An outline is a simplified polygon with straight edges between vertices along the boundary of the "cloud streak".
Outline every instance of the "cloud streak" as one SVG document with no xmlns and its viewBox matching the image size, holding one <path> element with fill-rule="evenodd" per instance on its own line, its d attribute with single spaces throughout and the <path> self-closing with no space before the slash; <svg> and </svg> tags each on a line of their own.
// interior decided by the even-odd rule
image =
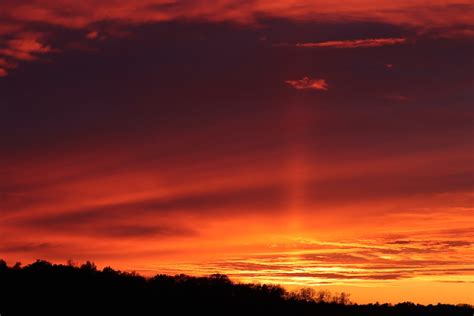
<svg viewBox="0 0 474 316">
<path fill-rule="evenodd" d="M 26 61 L 30 61 L 38 59 L 37 55 L 49 53 L 53 51 L 50 46 L 44 44 L 40 41 L 41 35 L 37 34 L 20 34 L 17 38 L 11 39 L 6 42 L 5 48 L 0 49 L 0 55 L 14 59 L 19 60 Z"/>
<path fill-rule="evenodd" d="M 298 90 L 321 90 L 325 91 L 328 90 L 329 85 L 327 83 L 325 79 L 312 79 L 306 76 L 301 79 L 297 80 L 286 80 L 285 83 Z"/>
<path fill-rule="evenodd" d="M 459 261 L 461 254 L 466 254 L 462 247 L 472 247 L 472 243 L 461 240 L 413 240 L 408 242 L 413 248 L 420 251 L 406 251 L 405 243 L 395 240 L 383 244 L 381 239 L 370 241 L 323 243 L 316 242 L 307 244 L 299 242 L 296 247 L 274 248 L 272 252 L 241 258 L 230 258 L 226 260 L 205 263 L 201 266 L 195 267 L 203 272 L 215 269 L 221 269 L 233 276 L 253 280 L 261 279 L 290 284 L 295 281 L 308 285 L 319 285 L 327 282 L 351 285 L 357 280 L 369 280 L 380 282 L 416 278 L 434 278 L 440 281 L 449 282 L 457 277 L 471 278 L 474 269 L 470 268 L 468 263 L 472 258 L 472 254 Z M 448 248 L 438 247 L 445 244 Z"/>
<path fill-rule="evenodd" d="M 346 40 L 341 40 L 321 42 L 315 42 L 297 43 L 296 46 L 306 48 L 358 48 L 377 47 L 394 45 L 407 43 L 407 40 L 404 38 L 378 38 L 376 39 L 368 39 Z"/>
</svg>

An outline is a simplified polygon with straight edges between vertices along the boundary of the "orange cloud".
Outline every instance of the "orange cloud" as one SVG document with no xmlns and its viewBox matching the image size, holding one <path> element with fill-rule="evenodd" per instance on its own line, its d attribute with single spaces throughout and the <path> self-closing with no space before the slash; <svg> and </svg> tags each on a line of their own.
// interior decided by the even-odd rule
<svg viewBox="0 0 474 316">
<path fill-rule="evenodd" d="M 289 80 L 285 81 L 285 82 L 294 88 L 300 90 L 306 89 L 321 90 L 328 90 L 328 85 L 325 79 L 312 79 L 306 76 L 299 80 Z"/>
<path fill-rule="evenodd" d="M 391 45 L 406 43 L 408 41 L 404 38 L 379 38 L 377 39 L 369 39 L 347 40 L 329 41 L 323 42 L 319 42 L 297 43 L 296 45 L 297 47 L 316 48 L 314 47 L 320 48 L 324 47 L 335 48 L 349 48 L 372 47 L 377 47 Z"/>
</svg>

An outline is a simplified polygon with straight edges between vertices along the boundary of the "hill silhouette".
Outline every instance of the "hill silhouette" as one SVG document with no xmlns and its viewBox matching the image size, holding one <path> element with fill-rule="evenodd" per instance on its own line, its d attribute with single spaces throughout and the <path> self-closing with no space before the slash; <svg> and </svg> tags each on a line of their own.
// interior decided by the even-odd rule
<svg viewBox="0 0 474 316">
<path fill-rule="evenodd" d="M 289 292 L 277 285 L 245 284 L 232 282 L 226 275 L 217 274 L 206 277 L 194 277 L 182 274 L 174 276 L 162 275 L 146 278 L 135 273 L 117 271 L 109 267 L 100 270 L 90 261 L 80 266 L 52 264 L 46 261 L 40 260 L 23 267 L 19 264 L 10 267 L 0 259 L 0 316 L 21 315 L 325 315 L 364 315 L 397 316 L 406 315 L 473 316 L 474 309 L 468 305 L 451 305 L 441 304 L 424 306 L 408 302 L 394 305 L 386 304 L 375 304 L 361 305 L 350 303 L 348 295 L 344 293 L 333 295 L 326 291 L 316 292 L 308 287 L 295 292 Z"/>
</svg>

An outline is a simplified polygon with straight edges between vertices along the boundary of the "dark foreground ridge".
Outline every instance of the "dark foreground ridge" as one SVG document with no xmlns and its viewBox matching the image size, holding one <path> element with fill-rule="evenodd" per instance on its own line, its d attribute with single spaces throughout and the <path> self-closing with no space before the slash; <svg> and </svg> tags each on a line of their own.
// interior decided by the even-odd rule
<svg viewBox="0 0 474 316">
<path fill-rule="evenodd" d="M 280 286 L 268 285 L 233 283 L 227 276 L 218 274 L 202 277 L 157 275 L 151 278 L 145 278 L 135 273 L 120 272 L 107 267 L 100 271 L 91 261 L 79 267 L 72 264 L 58 265 L 39 260 L 22 268 L 20 264 L 10 267 L 0 259 L 0 316 L 23 315 L 271 315 L 364 315 L 397 316 L 408 315 L 473 316 L 474 309 L 468 305 L 418 305 L 408 302 L 394 305 L 386 304 L 375 304 L 361 305 L 349 303 L 348 295 L 343 293 L 333 296 L 324 291 L 316 292 L 310 289 L 303 289 L 297 292 L 288 292 Z"/>
</svg>

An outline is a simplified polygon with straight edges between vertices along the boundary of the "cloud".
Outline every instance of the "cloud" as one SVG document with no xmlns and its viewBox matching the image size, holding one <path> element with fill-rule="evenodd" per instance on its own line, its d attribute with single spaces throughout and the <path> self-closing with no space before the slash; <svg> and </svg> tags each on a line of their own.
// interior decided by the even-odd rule
<svg viewBox="0 0 474 316">
<path fill-rule="evenodd" d="M 255 21 L 259 16 L 267 16 L 300 20 L 317 18 L 330 21 L 336 20 L 357 21 L 365 20 L 374 21 L 384 21 L 394 24 L 426 26 L 449 25 L 456 22 L 462 25 L 473 24 L 469 17 L 469 9 L 473 6 L 469 0 L 448 0 L 431 4 L 423 0 L 397 1 L 382 0 L 375 3 L 369 0 L 352 0 L 343 2 L 329 1 L 322 3 L 311 0 L 294 1 L 280 0 L 273 1 L 259 0 L 242 1 L 238 0 L 226 0 L 205 4 L 198 0 L 180 1 L 144 0 L 139 2 L 128 0 L 98 2 L 94 0 L 85 0 L 80 3 L 69 2 L 67 13 L 61 4 L 54 0 L 30 0 L 27 4 L 16 1 L 3 1 L 0 12 L 6 21 L 11 21 L 13 25 L 21 23 L 41 22 L 75 28 L 83 27 L 94 22 L 110 20 L 127 21 L 131 23 L 162 21 L 177 19 L 196 19 L 212 21 L 236 21 L 242 23 Z"/>
<path fill-rule="evenodd" d="M 88 32 L 86 35 L 86 38 L 92 40 L 97 39 L 99 37 L 99 33 L 96 31 L 90 31 L 92 32 Z"/>
<path fill-rule="evenodd" d="M 286 80 L 285 83 L 286 83 L 294 88 L 298 90 L 308 89 L 317 90 L 328 90 L 328 85 L 325 79 L 312 79 L 306 76 L 299 80 Z"/>
<path fill-rule="evenodd" d="M 37 33 L 27 33 L 23 34 L 19 34 L 17 37 L 7 40 L 3 45 L 0 41 L 0 77 L 4 77 L 8 75 L 7 69 L 13 69 L 17 67 L 16 61 L 32 61 L 38 59 L 38 55 L 48 53 L 53 51 L 51 47 L 41 42 L 42 35 Z"/>
<path fill-rule="evenodd" d="M 403 273 L 394 273 L 376 274 L 378 273 L 370 274 L 365 274 L 355 273 L 351 274 L 331 273 L 317 273 L 295 272 L 287 272 L 285 273 L 275 273 L 274 276 L 282 277 L 287 278 L 315 278 L 347 280 L 355 279 L 374 280 L 396 280 L 408 276 Z"/>
<path fill-rule="evenodd" d="M 129 238 L 149 238 L 158 236 L 162 238 L 187 237 L 195 237 L 201 230 L 201 226 L 193 221 L 198 220 L 204 220 L 212 222 L 224 218 L 240 217 L 244 214 L 248 217 L 255 213 L 270 209 L 273 214 L 281 211 L 282 199 L 285 195 L 283 189 L 278 187 L 258 187 L 239 190 L 209 192 L 205 193 L 183 194 L 179 196 L 137 200 L 124 202 L 110 202 L 104 205 L 85 207 L 73 209 L 55 209 L 49 203 L 49 209 L 42 214 L 37 212 L 24 216 L 14 216 L 8 220 L 3 218 L 2 223 L 18 223 L 25 234 L 41 234 L 43 240 L 49 237 L 60 236 L 70 238 L 81 238 L 86 235 L 99 240 L 121 240 Z"/>
<path fill-rule="evenodd" d="M 194 236 L 198 233 L 193 229 L 189 228 L 180 224 L 166 222 L 160 223 L 156 220 L 152 220 L 148 219 L 146 224 L 140 223 L 134 223 L 128 218 L 114 216 L 113 212 L 99 213 L 64 214 L 42 218 L 37 218 L 37 224 L 30 220 L 25 222 L 25 229 L 31 229 L 34 231 L 41 231 L 44 233 L 65 234 L 79 236 L 85 235 L 116 238 L 151 237 L 155 236 L 166 237 L 180 237 Z"/>
<path fill-rule="evenodd" d="M 151 225 L 108 225 L 100 229 L 95 229 L 93 233 L 104 236 L 111 237 L 120 237 L 124 238 L 137 237 L 150 237 L 157 236 L 164 237 L 195 236 L 196 232 L 190 229 L 182 227 L 177 227 L 176 225 L 170 226 L 159 225 L 155 226 Z"/>
<path fill-rule="evenodd" d="M 0 245 L 0 252 L 3 253 L 8 253 L 29 252 L 35 252 L 49 250 L 58 247 L 58 244 L 46 243 L 24 242 L 20 243 L 16 242 L 17 243 L 9 243 L 2 245 Z"/>
<path fill-rule="evenodd" d="M 431 242 L 431 244 L 440 246 L 444 248 L 461 247 L 468 247 L 472 245 L 473 243 L 469 241 L 461 240 L 452 240 L 448 241 L 445 241 Z"/>
<path fill-rule="evenodd" d="M 413 241 L 407 240 L 397 240 L 393 241 L 387 243 L 389 244 L 395 244 L 404 245 L 413 243 Z"/>
<path fill-rule="evenodd" d="M 297 47 L 312 48 L 350 48 L 373 47 L 378 47 L 390 45 L 401 44 L 408 42 L 405 38 L 378 38 L 376 39 L 368 39 L 346 40 L 342 40 L 319 42 L 315 42 L 297 43 L 296 45 Z"/>
<path fill-rule="evenodd" d="M 180 1 L 146 0 L 137 2 L 132 0 L 106 1 L 86 0 L 78 2 L 68 1 L 67 11 L 62 3 L 54 0 L 31 0 L 27 2 L 7 0 L 0 3 L 0 19 L 7 22 L 0 26 L 0 35 L 5 35 L 6 40 L 0 42 L 0 55 L 11 57 L 18 60 L 33 60 L 37 58 L 36 54 L 48 52 L 50 48 L 38 42 L 7 43 L 8 39 L 17 37 L 25 32 L 35 32 L 39 25 L 43 27 L 86 31 L 98 25 L 106 25 L 110 22 L 126 29 L 131 26 L 172 21 L 223 22 L 255 26 L 266 22 L 261 19 L 286 19 L 292 21 L 312 21 L 317 20 L 323 23 L 377 22 L 404 27 L 409 26 L 421 32 L 433 34 L 442 33 L 443 37 L 460 36 L 472 36 L 472 2 L 465 0 L 449 0 L 432 4 L 423 0 L 403 1 L 395 1 L 383 0 L 376 3 L 368 0 L 354 0 L 342 2 L 332 1 L 317 4 L 313 0 L 293 1 L 279 0 L 275 1 L 259 0 L 242 1 L 236 0 L 226 0 L 205 4 L 198 0 Z M 392 38 L 314 43 L 302 43 L 302 47 L 373 47 L 398 43 L 405 39 Z M 86 33 L 85 40 L 109 37 L 120 37 L 125 32 L 104 32 L 100 29 Z M 56 48 L 57 37 L 51 36 L 51 41 Z M 22 47 L 18 50 L 8 45 L 18 46 Z"/>
<path fill-rule="evenodd" d="M 8 61 L 7 63 L 6 59 L 2 58 L 0 58 L 0 66 L 5 67 L 8 65 Z"/>
<path fill-rule="evenodd" d="M 467 249 L 453 249 L 443 246 L 469 247 L 473 243 L 463 240 L 391 240 L 387 242 L 382 238 L 346 242 L 328 242 L 306 241 L 308 247 L 301 241 L 294 245 L 282 245 L 283 247 L 275 248 L 270 252 L 231 258 L 197 265 L 193 268 L 203 271 L 206 269 L 224 271 L 229 275 L 239 277 L 245 277 L 256 280 L 270 280 L 282 284 L 295 282 L 300 285 L 315 285 L 322 284 L 327 280 L 344 284 L 358 284 L 356 280 L 369 280 L 380 282 L 391 280 L 407 279 L 423 277 L 427 279 L 445 277 L 447 281 L 454 276 L 468 276 L 473 271 L 469 264 L 472 258 Z M 407 243 L 413 248 L 406 248 Z"/>
<path fill-rule="evenodd" d="M 456 280 L 436 280 L 437 282 L 448 283 L 474 283 L 474 281 L 470 281 Z"/>
<path fill-rule="evenodd" d="M 34 60 L 37 58 L 36 54 L 42 54 L 47 53 L 52 51 L 51 47 L 44 44 L 40 42 L 39 36 L 35 34 L 28 34 L 14 39 L 8 40 L 6 43 L 7 48 L 0 49 L 0 55 L 10 57 L 19 60 Z"/>
<path fill-rule="evenodd" d="M 8 60 L 4 58 L 0 58 L 0 67 L 4 68 L 5 69 L 13 69 L 17 67 L 18 65 L 17 63 L 11 60 Z"/>
</svg>

